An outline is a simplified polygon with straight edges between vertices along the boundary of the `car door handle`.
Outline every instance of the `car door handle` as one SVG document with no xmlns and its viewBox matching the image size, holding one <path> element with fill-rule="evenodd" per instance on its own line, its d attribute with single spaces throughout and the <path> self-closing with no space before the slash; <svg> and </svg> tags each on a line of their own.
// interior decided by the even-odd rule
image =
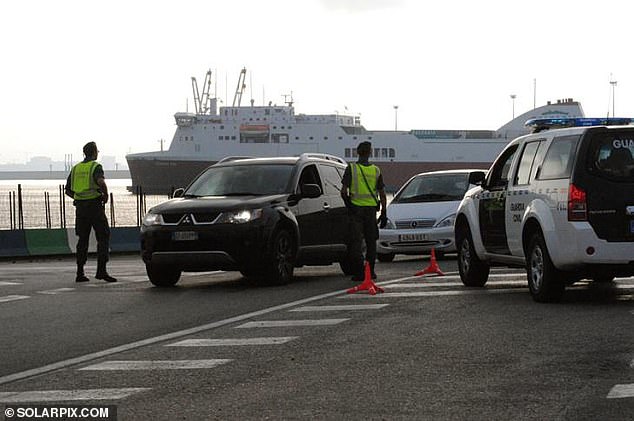
<svg viewBox="0 0 634 421">
<path fill-rule="evenodd" d="M 324 203 L 323 205 L 323 209 L 326 211 L 327 211 L 331 208 L 330 207 L 328 203 Z"/>
</svg>

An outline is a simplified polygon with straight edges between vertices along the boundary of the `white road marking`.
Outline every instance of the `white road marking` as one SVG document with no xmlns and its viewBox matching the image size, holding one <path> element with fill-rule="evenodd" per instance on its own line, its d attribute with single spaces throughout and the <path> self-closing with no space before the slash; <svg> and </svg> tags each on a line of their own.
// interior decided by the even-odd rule
<svg viewBox="0 0 634 421">
<path fill-rule="evenodd" d="M 230 359 L 208 359 L 206 360 L 159 360 L 137 361 L 107 361 L 81 368 L 78 370 L 87 371 L 125 370 L 160 370 L 183 369 L 209 369 L 233 361 Z"/>
<path fill-rule="evenodd" d="M 40 294 L 55 295 L 59 293 L 74 291 L 76 289 L 74 288 L 60 288 L 56 289 L 40 291 L 38 291 L 36 292 Z"/>
<path fill-rule="evenodd" d="M 398 288 L 424 288 L 435 287 L 453 287 L 455 286 L 464 287 L 464 283 L 460 282 L 419 282 L 417 283 L 398 283 L 389 285 L 385 287 L 389 289 Z M 518 285 L 527 286 L 527 280 L 507 280 L 505 281 L 501 281 L 497 283 L 488 282 L 487 285 L 492 285 L 496 284 L 501 285 Z"/>
<path fill-rule="evenodd" d="M 320 326 L 335 325 L 351 319 L 346 318 L 344 319 L 316 319 L 294 320 L 286 320 L 264 321 L 252 321 L 238 326 L 235 328 L 256 328 L 279 327 L 288 327 L 311 326 Z"/>
<path fill-rule="evenodd" d="M 455 296 L 462 295 L 482 295 L 506 293 L 516 293 L 518 292 L 525 293 L 525 290 L 521 289 L 489 289 L 465 290 L 427 291 L 405 292 L 393 292 L 381 293 L 374 295 L 362 292 L 339 297 L 340 299 L 351 298 L 394 298 L 417 297 Z"/>
<path fill-rule="evenodd" d="M 20 285 L 24 284 L 22 282 L 8 281 L 0 281 L 0 286 Z"/>
<path fill-rule="evenodd" d="M 11 403 L 30 402 L 28 403 L 43 402 L 72 401 L 87 400 L 108 400 L 121 399 L 134 394 L 150 390 L 150 388 L 115 388 L 111 389 L 97 389 L 75 390 L 59 390 L 37 391 L 11 392 L 0 392 L 0 402 L 7 403 Z"/>
<path fill-rule="evenodd" d="M 346 290 L 339 290 L 310 297 L 248 313 L 206 324 L 134 342 L 107 349 L 93 353 L 84 355 L 28 370 L 0 377 L 0 385 L 9 383 L 55 370 L 83 363 L 114 354 L 135 349 L 149 345 L 172 340 L 210 330 L 220 327 L 250 319 L 274 312 L 284 310 L 305 304 L 344 294 Z M 380 285 L 403 281 L 412 277 L 407 277 L 384 282 Z"/>
<path fill-rule="evenodd" d="M 619 384 L 621 385 L 616 385 L 612 388 L 607 396 L 608 399 L 621 398 L 629 398 L 634 397 L 634 384 Z"/>
<path fill-rule="evenodd" d="M 234 346 L 267 345 L 276 345 L 286 343 L 298 338 L 296 335 L 291 337 L 272 337 L 250 338 L 239 338 L 217 339 L 190 339 L 166 345 L 170 347 L 200 347 L 223 346 Z"/>
<path fill-rule="evenodd" d="M 312 306 L 305 306 L 294 309 L 288 310 L 291 312 L 308 312 L 329 311 L 333 311 L 366 310 L 379 309 L 387 306 L 390 304 L 362 304 L 358 305 L 334 305 Z"/>
<path fill-rule="evenodd" d="M 30 296 L 20 295 L 7 295 L 9 296 L 4 296 L 0 297 L 0 303 L 14 301 L 19 300 L 26 299 L 30 298 Z"/>
</svg>

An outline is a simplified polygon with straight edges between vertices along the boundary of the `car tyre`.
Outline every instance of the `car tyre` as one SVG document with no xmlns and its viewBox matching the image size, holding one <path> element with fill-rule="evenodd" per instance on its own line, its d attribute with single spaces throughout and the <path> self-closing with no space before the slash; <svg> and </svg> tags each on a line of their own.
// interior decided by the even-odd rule
<svg viewBox="0 0 634 421">
<path fill-rule="evenodd" d="M 159 265 L 150 263 L 146 263 L 146 271 L 149 279 L 152 284 L 158 287 L 172 287 L 179 281 L 181 274 L 181 270 L 171 267 L 164 265 Z"/>
<path fill-rule="evenodd" d="M 461 229 L 457 230 L 457 250 L 458 254 L 457 258 L 459 271 L 461 280 L 465 286 L 474 287 L 481 287 L 485 285 L 488 279 L 490 269 L 489 265 L 478 257 L 473 246 L 472 236 L 468 227 L 465 226 Z"/>
<path fill-rule="evenodd" d="M 280 229 L 274 234 L 271 246 L 271 251 L 264 264 L 264 272 L 266 281 L 271 284 L 278 285 L 286 284 L 292 280 L 294 268 L 296 252 L 295 242 L 293 237 L 289 231 L 284 229 Z"/>
<path fill-rule="evenodd" d="M 388 263 L 393 261 L 395 257 L 395 253 L 380 253 L 378 254 L 377 255 L 377 259 L 381 262 L 383 262 Z"/>
<path fill-rule="evenodd" d="M 545 241 L 541 233 L 534 233 L 529 243 L 526 264 L 527 276 L 530 293 L 536 302 L 556 302 L 562 299 L 565 289 L 565 282 L 562 282 L 566 275 L 554 266 L 546 246 Z"/>
</svg>

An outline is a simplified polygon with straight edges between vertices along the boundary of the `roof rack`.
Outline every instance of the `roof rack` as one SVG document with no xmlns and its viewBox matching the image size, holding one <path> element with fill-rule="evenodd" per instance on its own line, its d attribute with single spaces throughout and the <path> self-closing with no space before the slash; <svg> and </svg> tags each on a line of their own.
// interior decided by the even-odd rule
<svg viewBox="0 0 634 421">
<path fill-rule="evenodd" d="M 249 156 L 228 156 L 224 158 L 215 163 L 217 164 L 227 162 L 244 159 L 250 159 L 255 157 Z"/>
<path fill-rule="evenodd" d="M 628 125 L 633 123 L 634 119 L 630 118 L 583 118 L 580 117 L 576 118 L 537 118 L 526 121 L 525 126 L 533 129 L 533 133 L 556 128 L 577 127 L 599 126 L 622 125 Z"/>
<path fill-rule="evenodd" d="M 300 155 L 300 159 L 316 158 L 337 162 L 342 164 L 346 164 L 346 161 L 344 159 L 334 155 L 325 154 L 321 153 L 303 153 Z"/>
</svg>

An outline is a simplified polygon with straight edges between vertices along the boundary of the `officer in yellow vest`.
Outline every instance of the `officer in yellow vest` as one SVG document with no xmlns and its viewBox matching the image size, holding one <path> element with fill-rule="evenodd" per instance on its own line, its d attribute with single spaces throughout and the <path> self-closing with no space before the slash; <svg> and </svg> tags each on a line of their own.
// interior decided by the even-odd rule
<svg viewBox="0 0 634 421">
<path fill-rule="evenodd" d="M 351 248 L 350 252 L 355 262 L 355 270 L 354 281 L 362 281 L 364 277 L 364 259 L 362 251 L 363 238 L 366 244 L 366 254 L 365 259 L 370 265 L 373 280 L 377 277 L 374 270 L 376 255 L 376 244 L 379 234 L 377 223 L 376 213 L 380 210 L 379 222 L 383 228 L 387 222 L 386 211 L 387 201 L 384 189 L 384 183 L 379 167 L 368 162 L 372 152 L 371 142 L 365 141 L 359 144 L 357 148 L 358 159 L 356 163 L 349 164 L 344 173 L 342 184 L 341 195 L 349 211 L 351 227 Z"/>
<path fill-rule="evenodd" d="M 84 272 L 84 266 L 87 261 L 89 240 L 91 229 L 95 230 L 97 242 L 97 252 L 98 262 L 96 278 L 109 282 L 116 282 L 117 279 L 109 275 L 106 269 L 106 264 L 109 259 L 109 246 L 110 230 L 104 207 L 108 199 L 108 190 L 105 182 L 103 168 L 96 160 L 99 152 L 95 142 L 88 142 L 83 148 L 85 159 L 73 167 L 67 179 L 65 191 L 67 195 L 74 199 L 73 203 L 76 208 L 76 219 L 75 230 L 78 240 L 76 253 L 77 265 L 77 271 L 76 282 L 85 282 L 89 281 Z"/>
</svg>

